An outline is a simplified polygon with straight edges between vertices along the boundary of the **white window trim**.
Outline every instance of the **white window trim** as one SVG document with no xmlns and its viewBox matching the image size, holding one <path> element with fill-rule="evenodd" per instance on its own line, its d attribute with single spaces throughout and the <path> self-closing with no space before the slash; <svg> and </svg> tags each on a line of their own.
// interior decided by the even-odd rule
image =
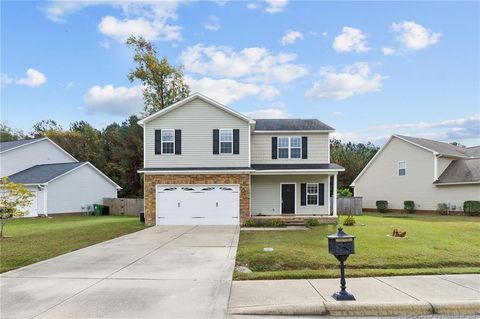
<svg viewBox="0 0 480 319">
<path fill-rule="evenodd" d="M 233 139 L 234 141 L 233 134 L 233 129 L 219 129 L 219 146 L 218 144 L 219 150 L 219 154 L 233 154 Z M 231 141 L 223 141 L 224 143 L 228 142 L 231 143 L 231 152 L 225 153 L 227 152 L 222 152 L 221 145 L 222 141 L 221 139 L 221 135 L 222 131 L 227 131 L 231 132 Z"/>
<path fill-rule="evenodd" d="M 407 176 L 407 161 L 405 160 L 400 160 L 402 161 L 398 161 L 397 166 L 397 176 L 401 177 L 406 176 Z M 404 163 L 405 164 L 404 171 L 405 169 L 405 173 L 404 175 L 400 175 L 400 163 Z"/>
<path fill-rule="evenodd" d="M 295 160 L 302 159 L 302 137 L 298 136 L 281 136 L 277 137 L 278 144 L 277 145 L 277 159 L 293 159 Z M 300 140 L 300 146 L 298 147 L 293 147 L 296 149 L 300 149 L 299 157 L 292 158 L 291 155 L 291 150 L 292 148 L 291 143 L 292 145 L 291 140 L 293 138 L 299 138 Z M 286 147 L 280 147 L 279 144 L 280 144 L 279 141 L 280 138 L 286 138 L 288 141 L 288 146 Z M 279 156 L 280 152 L 279 152 L 281 148 L 284 149 L 286 148 L 288 151 L 288 156 L 289 157 L 285 158 Z"/>
<path fill-rule="evenodd" d="M 319 187 L 318 183 L 306 183 L 306 206 L 319 206 Z M 317 200 L 316 203 L 317 204 L 309 204 L 308 201 L 308 196 L 310 195 L 316 195 Z M 316 193 L 309 193 L 308 188 L 309 185 L 316 185 L 317 190 Z"/>
<path fill-rule="evenodd" d="M 161 129 L 161 155 L 175 155 L 175 129 Z M 173 153 L 164 153 L 163 150 L 163 142 L 164 144 L 163 137 L 163 131 L 173 131 L 173 141 L 165 141 L 165 143 L 173 143 Z"/>
</svg>

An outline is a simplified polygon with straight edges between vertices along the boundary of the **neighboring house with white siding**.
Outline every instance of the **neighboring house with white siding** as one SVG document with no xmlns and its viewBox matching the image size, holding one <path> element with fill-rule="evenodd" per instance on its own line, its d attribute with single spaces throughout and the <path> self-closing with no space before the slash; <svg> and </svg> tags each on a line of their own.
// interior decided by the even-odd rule
<svg viewBox="0 0 480 319">
<path fill-rule="evenodd" d="M 201 94 L 196 93 L 138 122 L 144 128 L 144 168 L 138 172 L 144 174 L 145 216 L 148 224 L 238 224 L 251 216 L 336 216 L 336 200 L 330 208 L 330 193 L 336 196 L 337 175 L 343 168 L 330 162 L 329 145 L 329 134 L 335 130 L 317 119 L 264 119 L 254 120 L 223 105 Z M 330 191 L 330 180 L 334 186 Z"/>
<path fill-rule="evenodd" d="M 400 135 L 393 135 L 377 153 L 356 178 L 352 184 L 355 195 L 363 197 L 363 207 L 367 209 L 375 209 L 377 200 L 387 200 L 391 209 L 403 209 L 405 199 L 415 201 L 415 210 L 436 211 L 439 203 L 445 203 L 453 210 L 461 211 L 466 200 L 480 200 L 480 146 L 465 148 L 446 143 L 431 140 Z"/>
<path fill-rule="evenodd" d="M 117 197 L 117 191 L 121 188 L 104 174 L 88 162 L 80 162 L 48 138 L 22 140 L 5 142 L 0 142 L 0 171 L 1 177 L 7 176 L 12 182 L 24 184 L 34 195 L 33 201 L 28 210 L 28 217 L 43 215 L 63 213 L 79 213 L 88 205 L 101 204 L 104 197 Z"/>
</svg>

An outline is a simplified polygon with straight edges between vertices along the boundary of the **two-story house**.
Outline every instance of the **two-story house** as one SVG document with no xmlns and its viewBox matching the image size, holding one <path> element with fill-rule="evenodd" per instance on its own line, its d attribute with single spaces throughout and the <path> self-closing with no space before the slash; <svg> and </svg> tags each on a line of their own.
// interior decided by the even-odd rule
<svg viewBox="0 0 480 319">
<path fill-rule="evenodd" d="M 24 210 L 28 211 L 27 217 L 33 217 L 41 215 L 72 213 L 80 213 L 86 205 L 101 204 L 104 197 L 117 197 L 117 190 L 122 188 L 88 162 L 80 162 L 50 139 L 46 138 L 39 138 L 4 142 L 0 142 L 0 177 L 7 177 L 12 182 L 24 184 L 33 195 L 32 204 Z"/>
<path fill-rule="evenodd" d="M 404 200 L 414 200 L 417 211 L 436 211 L 439 203 L 445 203 L 453 210 L 461 210 L 466 200 L 480 200 L 480 146 L 466 148 L 455 146 L 451 144 L 437 141 L 400 135 L 393 135 L 377 153 L 356 178 L 351 186 L 354 187 L 355 196 L 363 196 L 363 208 L 374 210 L 376 200 L 388 200 L 390 209 L 403 210 Z"/>
<path fill-rule="evenodd" d="M 215 224 L 239 224 L 251 216 L 260 215 L 289 216 L 296 215 L 307 216 L 336 215 L 336 201 L 330 206 L 330 193 L 336 196 L 337 173 L 345 169 L 330 162 L 329 145 L 329 135 L 335 129 L 315 119 L 274 119 L 254 120 L 203 95 L 197 93 L 139 121 L 144 131 L 144 168 L 138 172 L 144 174 L 145 215 L 147 223 L 160 225 Z M 332 179 L 333 189 L 329 188 Z"/>
</svg>

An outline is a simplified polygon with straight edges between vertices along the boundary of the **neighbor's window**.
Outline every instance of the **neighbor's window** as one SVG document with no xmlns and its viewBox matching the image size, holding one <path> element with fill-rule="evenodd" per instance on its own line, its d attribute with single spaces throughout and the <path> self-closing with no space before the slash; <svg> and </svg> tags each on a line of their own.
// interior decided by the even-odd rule
<svg viewBox="0 0 480 319">
<path fill-rule="evenodd" d="M 398 164 L 398 176 L 405 176 L 406 174 L 406 161 L 399 161 Z"/>
<path fill-rule="evenodd" d="M 279 137 L 278 140 L 278 158 L 289 158 L 289 138 L 287 137 Z"/>
<path fill-rule="evenodd" d="M 229 129 L 227 130 L 220 130 L 219 135 L 220 133 L 220 153 L 223 154 L 231 154 L 233 151 L 233 130 Z"/>
<path fill-rule="evenodd" d="M 162 130 L 162 154 L 174 154 L 175 132 L 173 129 L 166 129 Z"/>
<path fill-rule="evenodd" d="M 302 142 L 301 137 L 279 137 L 278 140 L 278 158 L 301 158 L 301 144 Z"/>
<path fill-rule="evenodd" d="M 307 205 L 318 205 L 318 199 L 319 195 L 318 184 L 307 184 L 307 194 L 306 192 L 307 198 Z"/>
</svg>

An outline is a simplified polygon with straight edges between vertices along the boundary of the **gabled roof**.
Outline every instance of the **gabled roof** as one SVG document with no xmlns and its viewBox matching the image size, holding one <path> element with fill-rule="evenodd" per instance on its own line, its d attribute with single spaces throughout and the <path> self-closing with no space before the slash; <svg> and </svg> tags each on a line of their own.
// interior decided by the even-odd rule
<svg viewBox="0 0 480 319">
<path fill-rule="evenodd" d="M 393 138 L 397 138 L 411 144 L 423 149 L 431 152 L 436 155 L 441 156 L 452 157 L 462 159 L 467 159 L 477 157 L 472 155 L 480 151 L 480 146 L 476 146 L 468 148 L 464 148 L 455 146 L 451 144 L 427 139 L 411 137 L 402 135 L 392 135 L 388 140 L 377 152 L 355 179 L 350 186 L 354 186 L 357 181 L 364 173 L 368 168 L 376 159 L 390 142 Z"/>
<path fill-rule="evenodd" d="M 460 159 L 452 161 L 449 165 L 445 170 L 433 184 L 439 185 L 446 184 L 455 184 L 476 183 L 480 183 L 480 157 L 475 159 Z"/>
<path fill-rule="evenodd" d="M 457 157 L 461 158 L 465 157 L 469 157 L 465 152 L 465 148 L 459 147 L 448 143 L 431 140 L 422 138 L 418 138 L 401 135 L 393 135 L 410 143 L 424 148 L 438 154 L 442 156 Z"/>
<path fill-rule="evenodd" d="M 47 138 L 39 138 L 35 139 L 29 139 L 10 141 L 4 142 L 0 142 L 0 152 L 8 151 L 9 150 L 22 146 L 40 141 L 45 139 Z"/>
<path fill-rule="evenodd" d="M 9 176 L 8 179 L 13 182 L 18 183 L 29 185 L 38 185 L 45 184 L 54 180 L 76 169 L 86 165 L 90 166 L 97 172 L 101 175 L 116 187 L 120 189 L 121 187 L 109 178 L 90 163 L 88 162 L 71 162 L 67 163 L 63 163 L 47 164 L 36 165 L 24 170 Z"/>
<path fill-rule="evenodd" d="M 465 154 L 471 157 L 480 157 L 480 146 L 472 146 L 474 147 L 469 147 L 462 149 Z"/>
<path fill-rule="evenodd" d="M 318 131 L 333 132 L 334 128 L 331 127 L 322 122 L 317 119 L 256 119 L 255 130 L 256 132 L 261 131 Z"/>
<path fill-rule="evenodd" d="M 46 141 L 50 142 L 50 143 L 61 151 L 74 161 L 77 162 L 79 161 L 62 148 L 47 137 L 42 137 L 44 138 L 27 139 L 14 141 L 4 142 L 0 142 L 0 153 L 8 152 L 21 147 L 25 147 L 32 144 L 42 141 Z"/>
<path fill-rule="evenodd" d="M 170 112 L 181 106 L 186 104 L 191 101 L 198 98 L 209 104 L 219 108 L 220 109 L 247 122 L 254 125 L 255 121 L 240 113 L 226 106 L 203 95 L 197 92 L 188 97 L 161 110 L 137 122 L 138 124 L 142 126 L 150 121 Z"/>
</svg>

